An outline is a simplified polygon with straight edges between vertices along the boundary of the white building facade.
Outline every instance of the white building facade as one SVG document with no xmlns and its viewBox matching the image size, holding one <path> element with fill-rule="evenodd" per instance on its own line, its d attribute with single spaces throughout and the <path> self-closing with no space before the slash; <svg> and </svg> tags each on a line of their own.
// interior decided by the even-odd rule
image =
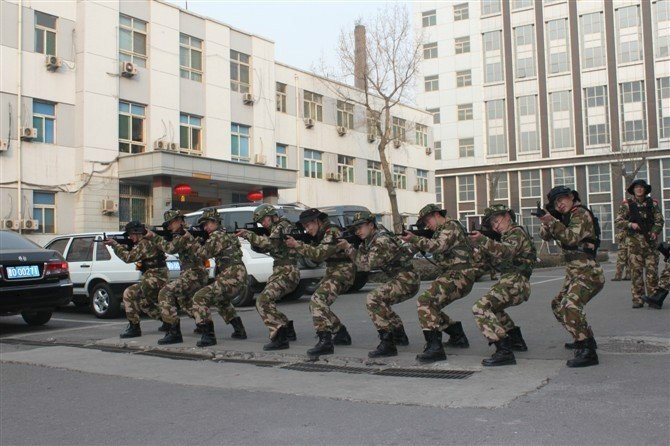
<svg viewBox="0 0 670 446">
<path fill-rule="evenodd" d="M 117 229 L 131 219 L 159 224 L 165 209 L 178 208 L 187 211 L 207 206 L 261 200 L 268 202 L 299 202 L 309 206 L 362 205 L 384 215 L 391 210 L 379 173 L 379 156 L 374 142 L 369 142 L 367 122 L 363 108 L 338 101 L 325 78 L 275 62 L 273 42 L 160 1 L 84 1 L 50 2 L 0 0 L 0 216 L 4 228 L 19 227 L 39 241 L 51 238 L 52 234 Z M 407 122 L 407 141 L 388 150 L 398 186 L 399 209 L 408 216 L 416 214 L 421 206 L 436 199 L 429 113 L 406 106 L 398 106 L 393 113 Z"/>
<path fill-rule="evenodd" d="M 422 63 L 418 104 L 433 113 L 438 198 L 453 215 L 466 222 L 469 216 L 479 216 L 490 202 L 503 202 L 520 211 L 522 223 L 535 235 L 540 227 L 530 212 L 554 185 L 563 184 L 576 188 L 586 203 L 599 215 L 605 247 L 613 242 L 613 221 L 626 192 L 622 166 L 630 173 L 639 166 L 637 177 L 646 179 L 663 208 L 666 220 L 670 220 L 670 0 L 646 1 L 484 0 L 480 1 L 422 2 L 414 3 L 414 27 L 424 35 L 424 59 Z M 665 237 L 670 239 L 670 229 L 666 224 Z"/>
</svg>

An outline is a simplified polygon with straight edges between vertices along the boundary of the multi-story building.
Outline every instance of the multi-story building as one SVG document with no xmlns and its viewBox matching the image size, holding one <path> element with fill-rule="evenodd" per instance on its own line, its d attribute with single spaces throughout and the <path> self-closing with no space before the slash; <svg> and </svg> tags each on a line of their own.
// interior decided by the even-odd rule
<svg viewBox="0 0 670 446">
<path fill-rule="evenodd" d="M 670 222 L 670 1 L 591 0 L 587 1 L 484 0 L 480 1 L 416 2 L 414 12 L 415 28 L 425 41 L 418 103 L 433 114 L 438 200 L 463 221 L 471 215 L 481 215 L 489 202 L 505 202 L 520 211 L 522 222 L 536 235 L 540 225 L 530 213 L 553 185 L 564 184 L 575 188 L 600 219 L 605 247 L 612 243 L 614 217 L 626 193 L 622 165 L 630 175 L 638 167 L 637 177 L 648 180 L 665 213 L 666 220 Z M 665 237 L 670 239 L 670 228 L 666 224 Z"/>
<path fill-rule="evenodd" d="M 363 205 L 378 213 L 389 213 L 390 207 L 380 171 L 375 142 L 370 142 L 364 109 L 339 100 L 328 80 L 274 61 L 274 42 L 160 1 L 84 1 L 50 2 L 0 0 L 0 211 L 3 227 L 29 227 L 37 219 L 39 228 L 28 232 L 38 239 L 57 233 L 117 229 L 131 219 L 160 224 L 163 210 L 173 207 L 188 211 L 205 206 L 259 200 L 270 202 L 300 202 L 308 206 L 348 204 Z M 397 106 L 393 114 L 407 124 L 407 141 L 388 151 L 398 189 L 399 209 L 407 215 L 416 214 L 422 205 L 435 199 L 432 157 L 426 154 L 432 145 L 428 112 L 406 106 Z"/>
</svg>

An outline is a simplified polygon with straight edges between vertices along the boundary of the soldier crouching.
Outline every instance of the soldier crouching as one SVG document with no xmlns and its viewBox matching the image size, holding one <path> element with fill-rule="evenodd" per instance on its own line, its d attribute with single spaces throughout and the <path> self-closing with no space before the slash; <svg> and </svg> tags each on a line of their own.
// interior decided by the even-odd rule
<svg viewBox="0 0 670 446">
<path fill-rule="evenodd" d="M 642 299 L 648 304 L 650 308 L 661 309 L 664 301 L 668 295 L 670 288 L 670 242 L 664 242 L 658 246 L 658 251 L 664 255 L 665 267 L 659 278 L 658 286 L 654 294 L 649 296 L 643 296 Z"/>
</svg>

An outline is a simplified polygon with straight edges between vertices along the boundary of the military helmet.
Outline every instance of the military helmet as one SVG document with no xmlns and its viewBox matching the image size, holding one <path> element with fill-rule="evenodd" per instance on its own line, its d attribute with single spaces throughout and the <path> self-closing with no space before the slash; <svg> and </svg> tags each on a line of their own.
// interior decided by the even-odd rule
<svg viewBox="0 0 670 446">
<path fill-rule="evenodd" d="M 220 224 L 221 222 L 221 218 L 216 208 L 206 208 L 201 215 L 198 220 L 198 224 L 202 224 L 208 221 L 214 221 Z"/>
<path fill-rule="evenodd" d="M 138 221 L 131 221 L 126 224 L 124 229 L 125 229 L 124 235 L 127 236 L 131 234 L 139 234 L 143 235 L 147 232 L 146 231 L 145 225 Z"/>
<path fill-rule="evenodd" d="M 328 215 L 315 208 L 311 208 L 304 211 L 300 214 L 298 222 L 303 225 L 306 223 L 317 219 L 322 220 L 326 220 L 328 217 Z"/>
<path fill-rule="evenodd" d="M 496 215 L 504 214 L 509 213 L 510 217 L 511 217 L 512 221 L 516 222 L 516 215 L 513 209 L 509 208 L 506 204 L 494 204 L 489 207 L 485 209 L 483 219 L 484 222 L 490 222 L 490 219 Z"/>
<path fill-rule="evenodd" d="M 556 186 L 550 190 L 547 196 L 548 201 L 549 205 L 553 205 L 558 198 L 562 196 L 568 195 L 572 195 L 575 201 L 581 201 L 578 192 L 566 186 L 562 185 L 560 186 Z"/>
<path fill-rule="evenodd" d="M 162 225 L 166 229 L 170 223 L 174 220 L 180 218 L 184 219 L 184 215 L 180 210 L 176 210 L 173 209 L 166 211 L 164 213 L 164 221 Z"/>
<path fill-rule="evenodd" d="M 352 223 L 348 226 L 354 228 L 363 224 L 368 223 L 372 223 L 376 222 L 376 218 L 374 214 L 368 211 L 359 211 L 354 214 Z"/>
<path fill-rule="evenodd" d="M 424 220 L 427 216 L 431 215 L 434 213 L 440 213 L 441 216 L 446 216 L 446 210 L 442 209 L 439 205 L 431 203 L 425 206 L 420 210 L 417 223 L 421 224 L 425 223 Z"/>
<path fill-rule="evenodd" d="M 635 179 L 630 185 L 627 189 L 627 192 L 632 195 L 634 195 L 634 190 L 635 186 L 640 185 L 644 187 L 645 189 L 645 195 L 649 194 L 652 190 L 652 187 L 643 179 Z"/>
<path fill-rule="evenodd" d="M 273 205 L 267 203 L 257 206 L 253 213 L 253 221 L 257 223 L 261 222 L 265 216 L 274 216 L 278 215 L 277 211 Z"/>
</svg>

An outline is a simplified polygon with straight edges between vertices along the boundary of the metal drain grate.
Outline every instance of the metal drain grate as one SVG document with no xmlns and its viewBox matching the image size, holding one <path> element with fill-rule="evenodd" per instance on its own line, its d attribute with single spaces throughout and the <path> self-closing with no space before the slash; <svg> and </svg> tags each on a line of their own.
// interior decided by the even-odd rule
<svg viewBox="0 0 670 446">
<path fill-rule="evenodd" d="M 378 375 L 400 377 L 429 378 L 436 379 L 466 379 L 475 373 L 474 371 L 454 370 L 424 369 L 414 369 L 392 368 L 388 368 L 374 373 Z"/>
<path fill-rule="evenodd" d="M 307 372 L 337 372 L 355 374 L 372 374 L 379 369 L 372 369 L 357 367 L 350 367 L 327 364 L 311 363 L 295 363 L 282 367 L 282 369 Z"/>
<path fill-rule="evenodd" d="M 598 343 L 598 351 L 609 353 L 622 354 L 665 354 L 670 353 L 670 344 L 666 341 L 650 339 L 611 338 Z"/>
<path fill-rule="evenodd" d="M 141 351 L 134 353 L 137 355 L 150 356 L 163 358 L 180 360 L 199 361 L 208 360 L 212 357 L 198 354 L 194 354 L 183 352 L 166 351 L 154 350 L 149 350 L 147 351 Z"/>
<path fill-rule="evenodd" d="M 282 366 L 286 364 L 286 362 L 275 361 L 267 360 L 253 359 L 231 358 L 217 358 L 212 360 L 215 362 L 232 363 L 246 364 L 249 365 L 254 365 L 260 367 L 271 367 Z"/>
</svg>

